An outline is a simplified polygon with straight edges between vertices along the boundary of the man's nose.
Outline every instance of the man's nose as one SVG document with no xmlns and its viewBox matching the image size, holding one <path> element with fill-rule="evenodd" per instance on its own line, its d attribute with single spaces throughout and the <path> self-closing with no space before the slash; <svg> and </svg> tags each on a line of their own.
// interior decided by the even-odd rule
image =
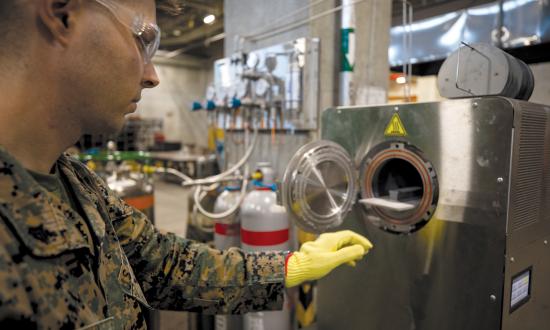
<svg viewBox="0 0 550 330">
<path fill-rule="evenodd" d="M 159 85 L 160 81 L 155 68 L 152 62 L 150 62 L 145 65 L 145 68 L 142 81 L 142 87 L 145 88 L 153 88 Z"/>
</svg>

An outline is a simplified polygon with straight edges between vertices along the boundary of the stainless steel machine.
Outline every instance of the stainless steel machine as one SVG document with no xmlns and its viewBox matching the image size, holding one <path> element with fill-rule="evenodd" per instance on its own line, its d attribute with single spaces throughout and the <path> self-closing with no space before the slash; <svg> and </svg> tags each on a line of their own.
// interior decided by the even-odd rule
<svg viewBox="0 0 550 330">
<path fill-rule="evenodd" d="M 289 213 L 300 227 L 310 231 L 321 232 L 330 230 L 351 229 L 367 236 L 375 246 L 366 259 L 354 268 L 341 267 L 319 282 L 318 324 L 320 329 L 425 329 L 429 330 L 500 329 L 509 330 L 550 329 L 550 107 L 501 97 L 478 97 L 431 103 L 329 109 L 322 115 L 322 140 L 304 146 L 291 161 L 283 179 L 282 200 Z"/>
</svg>

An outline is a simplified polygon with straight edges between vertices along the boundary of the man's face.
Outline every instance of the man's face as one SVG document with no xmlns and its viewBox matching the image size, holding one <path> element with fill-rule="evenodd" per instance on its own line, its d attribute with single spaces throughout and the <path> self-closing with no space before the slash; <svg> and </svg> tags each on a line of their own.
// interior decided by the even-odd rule
<svg viewBox="0 0 550 330">
<path fill-rule="evenodd" d="M 63 60 L 61 76 L 64 89 L 67 94 L 62 97 L 67 100 L 65 112 L 74 120 L 74 124 L 80 125 L 84 133 L 114 133 L 120 130 L 124 122 L 124 116 L 135 111 L 143 89 L 155 87 L 159 82 L 153 65 L 145 62 L 141 48 L 131 30 L 116 19 L 110 11 L 94 1 L 86 1 L 77 19 L 77 28 Z M 117 0 L 116 2 L 144 17 L 146 23 L 156 23 L 155 0 Z"/>
</svg>

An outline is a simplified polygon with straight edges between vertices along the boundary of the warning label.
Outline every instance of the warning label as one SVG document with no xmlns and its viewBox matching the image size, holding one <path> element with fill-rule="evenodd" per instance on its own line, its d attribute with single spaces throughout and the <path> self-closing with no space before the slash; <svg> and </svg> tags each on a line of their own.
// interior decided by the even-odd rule
<svg viewBox="0 0 550 330">
<path fill-rule="evenodd" d="M 402 137 L 407 136 L 407 133 L 402 121 L 397 113 L 395 113 L 392 117 L 390 121 L 385 130 L 384 135 L 387 136 L 398 137 Z"/>
</svg>

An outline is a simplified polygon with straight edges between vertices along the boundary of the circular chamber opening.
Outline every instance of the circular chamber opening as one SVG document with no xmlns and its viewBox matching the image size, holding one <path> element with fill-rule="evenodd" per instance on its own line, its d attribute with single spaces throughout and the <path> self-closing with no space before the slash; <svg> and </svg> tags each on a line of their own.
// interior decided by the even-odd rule
<svg viewBox="0 0 550 330">
<path fill-rule="evenodd" d="M 426 160 L 420 150 L 406 143 L 391 142 L 382 144 L 371 150 L 364 159 L 361 172 L 362 192 L 362 198 L 360 202 L 364 205 L 367 212 L 367 218 L 374 224 L 386 231 L 397 233 L 410 233 L 419 229 L 429 221 L 435 211 L 438 195 L 437 177 L 434 169 L 430 162 Z"/>
<path fill-rule="evenodd" d="M 380 165 L 373 177 L 372 188 L 374 197 L 385 199 L 389 201 L 407 203 L 418 207 L 424 194 L 424 189 L 421 175 L 415 167 L 411 163 L 406 160 L 397 158 L 392 158 Z M 403 216 L 399 212 L 396 216 Z"/>
</svg>

